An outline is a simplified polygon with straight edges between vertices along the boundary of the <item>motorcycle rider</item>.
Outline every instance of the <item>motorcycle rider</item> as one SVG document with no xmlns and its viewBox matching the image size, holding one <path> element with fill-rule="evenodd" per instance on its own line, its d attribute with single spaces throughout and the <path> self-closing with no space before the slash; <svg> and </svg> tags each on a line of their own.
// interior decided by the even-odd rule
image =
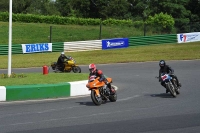
<svg viewBox="0 0 200 133">
<path fill-rule="evenodd" d="M 92 63 L 92 64 L 89 65 L 89 70 L 90 74 L 89 72 L 89 78 L 92 76 L 94 76 L 94 78 L 100 77 L 99 80 L 101 83 L 103 81 L 108 87 L 110 89 L 110 93 L 113 94 L 115 93 L 115 90 L 112 88 L 110 83 L 108 82 L 103 73 L 102 70 L 98 70 L 96 67 L 96 65 Z"/>
<path fill-rule="evenodd" d="M 181 84 L 178 79 L 176 75 L 174 75 L 174 71 L 168 64 L 167 66 L 165 60 L 160 60 L 159 63 L 160 68 L 159 71 L 159 82 L 161 82 L 161 85 L 166 88 L 166 87 L 165 83 L 163 81 L 162 83 L 161 74 L 166 73 L 170 75 L 171 77 L 176 79 L 177 81 L 178 88 L 179 87 L 181 87 Z M 166 89 L 166 93 L 168 93 L 168 90 Z"/>
<path fill-rule="evenodd" d="M 64 65 L 65 59 L 69 60 L 69 57 L 65 56 L 65 53 L 63 52 L 60 53 L 62 54 L 58 57 L 57 64 L 60 68 L 60 71 L 64 71 L 65 63 Z"/>
</svg>

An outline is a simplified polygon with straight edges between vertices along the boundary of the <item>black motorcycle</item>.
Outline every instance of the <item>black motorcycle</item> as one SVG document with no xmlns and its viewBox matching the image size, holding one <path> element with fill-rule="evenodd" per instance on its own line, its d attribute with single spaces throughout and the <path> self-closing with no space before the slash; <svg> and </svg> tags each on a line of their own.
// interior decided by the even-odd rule
<svg viewBox="0 0 200 133">
<path fill-rule="evenodd" d="M 166 86 L 166 88 L 174 98 L 175 96 L 176 98 L 177 94 L 180 94 L 180 87 L 179 87 L 176 79 L 175 78 L 171 78 L 173 77 L 169 74 L 161 74 L 161 78 L 162 82 L 164 82 Z"/>
</svg>

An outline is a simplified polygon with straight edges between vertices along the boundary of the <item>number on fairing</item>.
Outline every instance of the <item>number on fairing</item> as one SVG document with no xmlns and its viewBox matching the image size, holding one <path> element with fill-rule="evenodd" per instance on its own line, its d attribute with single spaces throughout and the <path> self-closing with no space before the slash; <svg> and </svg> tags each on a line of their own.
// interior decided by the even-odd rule
<svg viewBox="0 0 200 133">
<path fill-rule="evenodd" d="M 161 77 L 164 82 L 166 80 L 168 76 L 166 74 L 162 76 Z"/>
<path fill-rule="evenodd" d="M 93 76 L 91 76 L 89 77 L 89 81 L 94 81 L 96 77 L 94 74 Z"/>
</svg>

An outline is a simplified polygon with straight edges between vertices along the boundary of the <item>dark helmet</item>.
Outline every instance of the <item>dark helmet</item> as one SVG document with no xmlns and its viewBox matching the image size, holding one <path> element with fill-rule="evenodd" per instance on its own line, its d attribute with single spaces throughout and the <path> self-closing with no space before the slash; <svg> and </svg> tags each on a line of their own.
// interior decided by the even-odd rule
<svg viewBox="0 0 200 133">
<path fill-rule="evenodd" d="M 160 60 L 159 62 L 159 66 L 162 67 L 164 67 L 166 65 L 165 60 Z"/>
</svg>

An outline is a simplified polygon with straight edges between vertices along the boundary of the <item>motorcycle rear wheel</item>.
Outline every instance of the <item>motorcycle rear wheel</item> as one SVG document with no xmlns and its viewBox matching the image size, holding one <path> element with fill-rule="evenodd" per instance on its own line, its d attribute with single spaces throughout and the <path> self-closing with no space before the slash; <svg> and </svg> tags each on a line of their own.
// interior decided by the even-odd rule
<svg viewBox="0 0 200 133">
<path fill-rule="evenodd" d="M 78 66 L 74 66 L 73 68 L 72 66 L 72 71 L 75 73 L 81 73 L 81 68 Z"/>
<path fill-rule="evenodd" d="M 96 92 L 93 90 L 91 90 L 91 98 L 94 104 L 98 106 L 102 104 L 102 97 L 97 97 Z"/>
</svg>

